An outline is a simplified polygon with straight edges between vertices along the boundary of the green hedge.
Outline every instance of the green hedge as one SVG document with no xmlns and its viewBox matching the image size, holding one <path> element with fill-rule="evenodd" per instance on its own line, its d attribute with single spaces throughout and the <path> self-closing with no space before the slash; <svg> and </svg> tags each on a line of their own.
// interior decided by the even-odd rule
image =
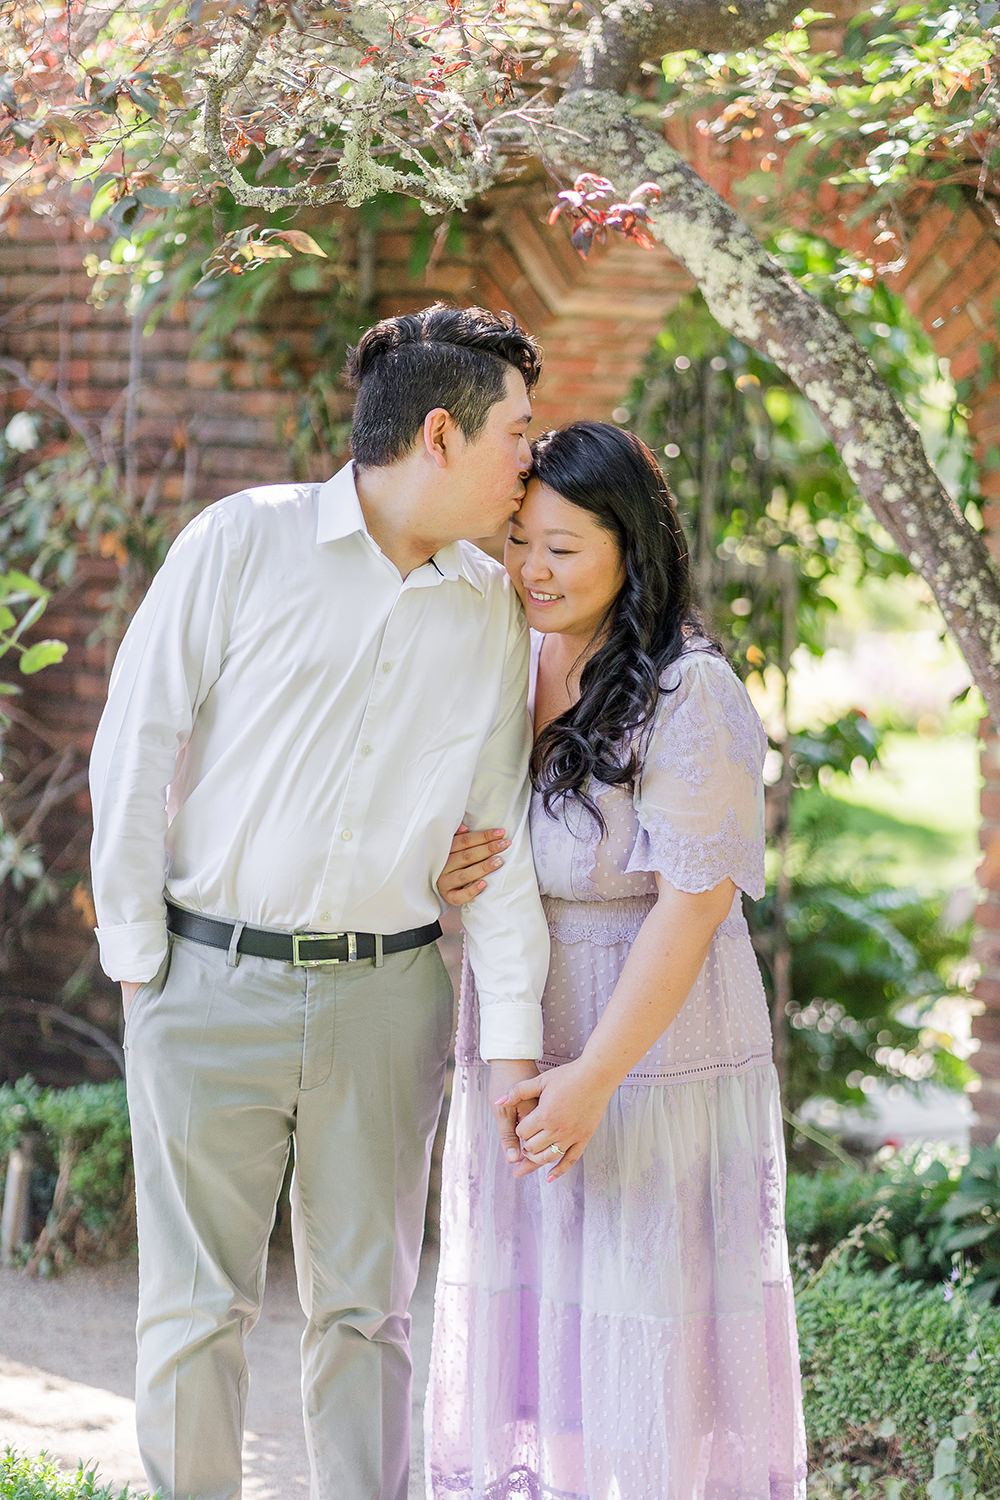
<svg viewBox="0 0 1000 1500">
<path fill-rule="evenodd" d="M 877 1272 L 836 1251 L 822 1271 L 798 1291 L 797 1306 L 806 1424 L 811 1465 L 818 1471 L 810 1490 L 811 1495 L 877 1496 L 886 1500 L 951 1500 L 955 1497 L 1000 1497 L 1000 1309 L 973 1307 L 963 1285 L 949 1282 L 931 1289 L 901 1280 L 894 1270 Z"/>
</svg>

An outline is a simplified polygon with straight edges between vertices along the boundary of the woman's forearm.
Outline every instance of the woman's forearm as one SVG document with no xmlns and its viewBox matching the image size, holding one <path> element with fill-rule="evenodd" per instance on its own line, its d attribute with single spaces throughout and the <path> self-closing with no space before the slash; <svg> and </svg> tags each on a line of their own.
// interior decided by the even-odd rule
<svg viewBox="0 0 1000 1500">
<path fill-rule="evenodd" d="M 682 1007 L 707 956 L 715 932 L 731 908 L 735 887 L 728 878 L 710 892 L 692 894 L 680 892 L 657 879 L 660 895 L 636 937 L 612 996 L 579 1057 L 513 1089 L 507 1102 L 519 1109 L 518 1135 L 529 1159 L 517 1171 L 549 1166 L 549 1181 L 564 1174 L 579 1158 L 598 1125 L 615 1089 L 674 1019 Z M 521 1106 L 537 1098 L 535 1108 L 524 1114 Z M 561 1159 L 553 1166 L 553 1146 Z"/>
<path fill-rule="evenodd" d="M 715 932 L 731 908 L 735 887 L 728 878 L 710 891 L 696 894 L 681 892 L 661 881 L 658 900 L 645 919 L 635 939 L 615 989 L 580 1058 L 597 1083 L 611 1092 L 665 1031 L 681 1009 L 707 957 Z"/>
</svg>

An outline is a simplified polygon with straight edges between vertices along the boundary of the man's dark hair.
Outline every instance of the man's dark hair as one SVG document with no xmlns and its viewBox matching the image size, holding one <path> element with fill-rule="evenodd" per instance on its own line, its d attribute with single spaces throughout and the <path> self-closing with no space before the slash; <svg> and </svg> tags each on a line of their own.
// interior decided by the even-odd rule
<svg viewBox="0 0 1000 1500">
<path fill-rule="evenodd" d="M 522 374 L 529 394 L 536 384 L 541 368 L 541 350 L 509 312 L 493 312 L 478 307 L 458 308 L 439 303 L 416 313 L 384 319 L 368 330 L 348 356 L 348 374 L 358 393 L 354 411 L 351 444 L 354 461 L 363 468 L 392 464 L 411 450 L 428 412 L 439 407 L 447 410 L 467 440 L 474 440 L 483 429 L 491 406 L 504 397 L 507 366 Z"/>
</svg>

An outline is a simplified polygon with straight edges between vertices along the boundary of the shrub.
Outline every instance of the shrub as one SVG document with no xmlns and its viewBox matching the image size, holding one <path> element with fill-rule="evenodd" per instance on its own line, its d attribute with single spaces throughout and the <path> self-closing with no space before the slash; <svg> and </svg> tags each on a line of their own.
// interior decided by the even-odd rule
<svg viewBox="0 0 1000 1500">
<path fill-rule="evenodd" d="M 925 1076 L 947 1087 L 962 1088 L 973 1076 L 969 1067 L 944 1045 L 935 1029 L 925 1025 L 926 1010 L 942 996 L 965 993 L 955 974 L 968 953 L 971 928 L 951 929 L 944 918 L 945 894 L 829 882 L 808 873 L 795 875 L 783 918 L 790 949 L 792 993 L 787 1008 L 788 1057 L 782 1092 L 793 1111 L 815 1093 L 858 1105 L 864 1101 L 859 1082 L 866 1075 L 896 1081 Z M 771 892 L 747 914 L 768 976 L 773 948 L 773 933 L 779 915 Z"/>
<path fill-rule="evenodd" d="M 865 1268 L 851 1251 L 833 1257 L 799 1295 L 797 1304 L 806 1424 L 811 1464 L 824 1472 L 826 1494 L 876 1495 L 951 1500 L 952 1495 L 1000 1495 L 1000 1453 L 995 1445 L 1000 1405 L 1000 1311 L 974 1308 L 959 1288 L 948 1285 L 930 1289 L 901 1281 L 894 1269 L 878 1272 Z M 882 1480 L 896 1481 L 893 1489 L 867 1487 Z"/>
<path fill-rule="evenodd" d="M 81 1463 L 74 1476 L 63 1472 L 44 1454 L 34 1459 L 9 1447 L 0 1456 L 0 1500 L 149 1500 L 148 1496 L 127 1487 L 120 1491 L 110 1486 L 100 1485 L 95 1469 L 85 1470 Z"/>
<path fill-rule="evenodd" d="M 102 1084 L 86 1084 L 64 1089 L 39 1089 L 29 1077 L 0 1088 L 0 1171 L 4 1171 L 11 1149 L 26 1135 L 34 1136 L 35 1150 L 32 1174 L 32 1197 L 35 1214 L 34 1242 L 27 1262 L 30 1270 L 46 1272 L 75 1259 L 97 1259 L 119 1255 L 134 1242 L 134 1204 L 129 1125 L 124 1084 L 118 1080 Z"/>
<path fill-rule="evenodd" d="M 876 1173 L 847 1167 L 807 1174 L 791 1173 L 788 1180 L 787 1226 L 790 1245 L 803 1247 L 805 1261 L 815 1267 L 840 1240 L 870 1224 L 877 1213 L 878 1225 L 857 1234 L 867 1259 L 877 1266 L 895 1266 L 903 1278 L 937 1284 L 958 1264 L 973 1275 L 968 1294 L 973 1303 L 1000 1302 L 1000 1144 L 974 1147 L 967 1163 L 960 1165 L 920 1156 L 895 1158 Z"/>
</svg>

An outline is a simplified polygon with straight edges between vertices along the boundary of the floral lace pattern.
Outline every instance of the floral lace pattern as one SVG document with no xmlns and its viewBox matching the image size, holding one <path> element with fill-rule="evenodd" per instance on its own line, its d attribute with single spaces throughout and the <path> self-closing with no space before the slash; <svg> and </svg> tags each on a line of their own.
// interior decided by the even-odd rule
<svg viewBox="0 0 1000 1500">
<path fill-rule="evenodd" d="M 764 895 L 764 849 L 758 841 L 750 843 L 734 809 L 730 807 L 717 829 L 710 834 L 678 835 L 669 814 L 645 810 L 641 828 L 627 866 L 628 871 L 654 869 L 679 890 L 695 893 L 712 889 L 728 876 L 755 900 Z"/>
<path fill-rule="evenodd" d="M 693 795 L 709 776 L 709 762 L 715 743 L 717 731 L 700 697 L 689 697 L 676 707 L 668 706 L 665 711 L 661 710 L 661 721 L 647 755 L 651 752 L 654 764 L 670 771 L 689 786 Z M 664 690 L 667 699 L 681 688 L 679 682 Z"/>
</svg>

